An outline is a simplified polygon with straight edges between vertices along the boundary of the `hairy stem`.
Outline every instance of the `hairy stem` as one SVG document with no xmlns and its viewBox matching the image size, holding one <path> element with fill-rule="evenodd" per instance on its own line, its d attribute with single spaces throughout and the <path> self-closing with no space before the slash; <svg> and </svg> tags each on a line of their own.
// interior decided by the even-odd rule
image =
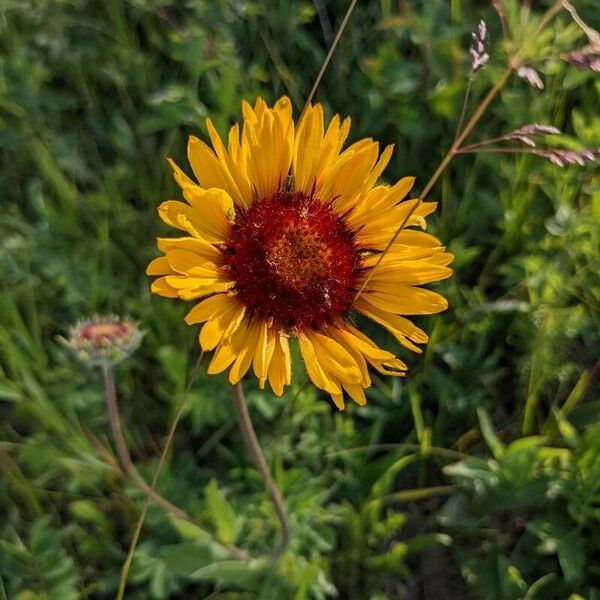
<svg viewBox="0 0 600 600">
<path fill-rule="evenodd" d="M 102 365 L 102 370 L 105 396 L 112 436 L 119 460 L 123 468 L 127 474 L 135 484 L 148 498 L 152 502 L 156 504 L 179 519 L 191 521 L 191 519 L 187 513 L 170 502 L 149 486 L 146 482 L 139 474 L 134 465 L 123 434 L 118 405 L 112 366 L 107 362 Z"/>
<path fill-rule="evenodd" d="M 281 525 L 281 541 L 272 551 L 272 556 L 279 556 L 284 552 L 290 542 L 290 526 L 288 516 L 279 490 L 271 475 L 257 437 L 248 411 L 245 397 L 241 383 L 239 382 L 232 386 L 232 397 L 238 423 L 248 449 L 255 465 L 264 483 L 268 494 L 273 504 Z"/>
<path fill-rule="evenodd" d="M 174 439 L 175 432 L 182 415 L 188 399 L 191 388 L 197 376 L 204 353 L 202 350 L 192 371 L 180 402 L 177 407 L 176 412 L 168 432 L 164 447 L 160 457 L 158 465 L 149 488 L 153 491 L 156 486 Z M 127 581 L 134 554 L 151 500 L 148 497 L 136 524 L 129 548 L 127 557 L 122 567 L 118 590 L 115 600 L 123 600 Z M 245 552 L 231 544 L 226 544 L 215 540 L 215 542 L 228 550 L 233 557 L 242 560 L 246 558 Z"/>
</svg>

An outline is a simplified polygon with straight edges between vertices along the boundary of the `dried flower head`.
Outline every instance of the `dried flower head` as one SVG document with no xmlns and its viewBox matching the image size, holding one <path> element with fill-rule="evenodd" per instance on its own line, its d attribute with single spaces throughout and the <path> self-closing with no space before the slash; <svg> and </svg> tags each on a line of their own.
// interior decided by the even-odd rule
<svg viewBox="0 0 600 600">
<path fill-rule="evenodd" d="M 501 140 L 512 141 L 516 141 L 532 147 L 536 147 L 536 143 L 531 136 L 535 136 L 553 134 L 560 134 L 561 132 L 559 129 L 553 126 L 541 124 L 528 124 L 500 138 Z"/>
<path fill-rule="evenodd" d="M 113 315 L 95 316 L 90 319 L 81 321 L 71 328 L 68 339 L 58 337 L 62 343 L 73 351 L 80 360 L 94 366 L 109 363 L 114 364 L 128 357 L 138 346 L 143 335 L 136 323 L 129 319 Z"/>
<path fill-rule="evenodd" d="M 527 135 L 538 135 L 557 134 L 561 133 L 560 129 L 550 125 L 533 123 L 534 124 L 528 124 L 521 127 L 513 132 L 514 134 Z"/>
<path fill-rule="evenodd" d="M 517 71 L 517 75 L 531 86 L 537 89 L 541 90 L 545 87 L 543 82 L 538 72 L 533 68 L 524 64 L 523 66 L 519 67 Z"/>
<path fill-rule="evenodd" d="M 472 33 L 472 43 L 469 51 L 472 61 L 471 67 L 472 73 L 475 73 L 485 66 L 489 59 L 489 55 L 486 50 L 487 28 L 485 21 L 481 20 L 476 31 Z"/>
<path fill-rule="evenodd" d="M 589 46 L 578 50 L 573 51 L 564 55 L 564 59 L 572 65 L 581 70 L 590 70 L 596 72 L 600 72 L 600 47 Z"/>
<path fill-rule="evenodd" d="M 579 151 L 575 151 L 564 149 L 544 149 L 536 150 L 534 153 L 548 160 L 559 167 L 563 167 L 567 165 L 575 165 L 584 166 L 590 162 L 594 162 L 600 160 L 600 148 L 598 149 L 588 149 Z"/>
</svg>

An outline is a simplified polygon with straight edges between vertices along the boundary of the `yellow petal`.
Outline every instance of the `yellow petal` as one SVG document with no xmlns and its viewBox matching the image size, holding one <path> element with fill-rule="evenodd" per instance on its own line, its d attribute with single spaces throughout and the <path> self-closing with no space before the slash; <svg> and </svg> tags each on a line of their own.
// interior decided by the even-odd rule
<svg viewBox="0 0 600 600">
<path fill-rule="evenodd" d="M 178 290 L 169 285 L 166 280 L 166 277 L 161 277 L 153 281 L 151 285 L 151 292 L 161 296 L 172 298 L 177 298 L 179 295 Z"/>
<path fill-rule="evenodd" d="M 312 343 L 305 335 L 300 334 L 298 338 L 301 353 L 306 367 L 307 373 L 312 382 L 319 388 L 324 390 L 332 394 L 341 394 L 341 389 L 339 384 L 331 379 L 324 371 L 318 359 Z"/>
<path fill-rule="evenodd" d="M 351 343 L 354 341 L 342 328 L 332 327 L 327 330 L 327 334 L 332 336 L 331 337 L 336 341 L 350 354 L 356 363 L 360 371 L 361 377 L 360 383 L 365 387 L 371 386 L 371 382 L 366 361 L 356 344 Z"/>
<path fill-rule="evenodd" d="M 326 335 L 315 332 L 306 332 L 306 336 L 310 339 L 318 360 L 322 366 L 325 373 L 333 375 L 342 382 L 347 382 L 358 383 L 361 379 L 361 374 L 357 364 L 350 353 L 340 344 Z"/>
<path fill-rule="evenodd" d="M 393 334 L 400 344 L 417 353 L 421 353 L 421 349 L 411 342 L 422 343 L 426 343 L 428 339 L 426 334 L 407 319 L 395 314 L 384 311 L 372 303 L 368 302 L 364 298 L 360 298 L 356 303 L 356 308 L 368 317 L 384 327 Z"/>
<path fill-rule="evenodd" d="M 185 317 L 185 322 L 189 325 L 206 322 L 217 315 L 227 310 L 229 304 L 237 301 L 225 294 L 219 294 L 203 300 L 192 308 Z"/>
<path fill-rule="evenodd" d="M 273 355 L 269 367 L 268 376 L 269 382 L 273 391 L 276 395 L 281 396 L 285 385 L 289 385 L 291 381 L 291 360 L 288 339 L 286 335 L 280 332 L 276 334 Z"/>
<path fill-rule="evenodd" d="M 254 321 L 249 323 L 245 331 L 239 335 L 236 334 L 236 348 L 238 352 L 236 359 L 229 373 L 229 380 L 232 385 L 240 381 L 249 369 L 257 347 L 259 335 L 259 323 Z"/>
<path fill-rule="evenodd" d="M 259 379 L 264 381 L 267 376 L 270 363 L 272 359 L 275 347 L 275 334 L 271 331 L 266 322 L 259 323 L 259 336 L 253 363 L 254 372 Z"/>
<path fill-rule="evenodd" d="M 345 410 L 345 404 L 344 400 L 343 395 L 342 393 L 332 393 L 331 396 L 333 401 L 336 406 L 340 411 Z"/>
<path fill-rule="evenodd" d="M 320 167 L 324 167 L 322 158 L 324 138 L 323 112 L 321 104 L 308 107 L 298 127 L 293 160 L 294 188 L 298 191 L 302 191 L 308 194 L 316 187 L 317 173 Z"/>
<path fill-rule="evenodd" d="M 198 337 L 202 349 L 208 351 L 214 349 L 223 339 L 227 340 L 238 328 L 245 314 L 245 306 L 234 296 L 226 296 L 222 294 L 210 298 L 197 305 L 186 317 L 186 322 L 205 322 Z"/>
<path fill-rule="evenodd" d="M 172 270 L 165 256 L 160 257 L 156 258 L 150 262 L 146 269 L 146 274 L 151 276 L 156 275 L 163 275 L 172 273 Z"/>
<path fill-rule="evenodd" d="M 363 406 L 367 403 L 364 391 L 362 387 L 359 384 L 343 383 L 343 388 L 350 396 L 359 406 Z"/>
<path fill-rule="evenodd" d="M 202 238 L 208 241 L 223 241 L 223 239 L 211 239 L 209 232 L 204 231 L 204 225 L 200 218 L 200 216 L 192 207 L 185 203 L 173 200 L 169 200 L 162 203 L 158 208 L 158 212 L 161 219 L 166 223 L 171 226 L 184 231 L 197 238 Z M 195 188 L 186 188 L 190 190 Z"/>
<path fill-rule="evenodd" d="M 221 162 L 210 148 L 202 140 L 190 135 L 188 143 L 188 159 L 196 177 L 203 188 L 219 188 L 234 196 L 239 194 L 236 186 L 226 166 Z"/>
<path fill-rule="evenodd" d="M 191 252 L 198 255 L 203 258 L 217 264 L 220 257 L 220 252 L 213 244 L 197 238 L 189 237 L 183 237 L 181 238 L 157 238 L 157 245 L 160 250 L 166 253 L 170 250 L 183 250 Z"/>
<path fill-rule="evenodd" d="M 195 211 L 196 219 L 200 221 L 201 225 L 194 225 L 203 238 L 211 242 L 222 242 L 228 240 L 231 234 L 231 223 L 234 212 L 233 201 L 228 193 L 223 190 L 215 188 L 208 189 L 194 188 L 183 191 L 186 199 Z"/>
<path fill-rule="evenodd" d="M 226 150 L 219 136 L 210 119 L 206 119 L 206 123 L 210 138 L 218 158 L 222 165 L 229 175 L 228 183 L 231 187 L 230 194 L 236 205 L 245 206 L 249 206 L 252 196 L 251 189 L 244 162 L 244 157 L 240 151 L 239 138 L 239 127 L 236 125 L 232 127 L 229 133 L 229 150 Z"/>
<path fill-rule="evenodd" d="M 184 250 L 171 250 L 166 253 L 167 260 L 172 270 L 178 273 L 184 274 L 195 277 L 226 280 L 225 274 L 214 262 L 210 261 L 195 253 Z"/>
<path fill-rule="evenodd" d="M 379 281 L 377 289 L 370 291 L 364 290 L 359 299 L 363 298 L 380 309 L 391 313 L 407 315 L 422 315 L 435 314 L 446 310 L 448 306 L 447 300 L 441 295 L 429 290 L 398 283 L 391 281 L 387 282 Z"/>
<path fill-rule="evenodd" d="M 389 283 L 393 281 L 395 284 L 420 285 L 438 281 L 448 278 L 452 275 L 452 269 L 432 263 L 426 260 L 416 261 L 405 260 L 400 262 L 382 261 L 374 272 L 367 285 L 368 290 L 377 290 L 382 285 L 389 290 Z"/>
<path fill-rule="evenodd" d="M 236 358 L 236 354 L 230 341 L 226 343 L 221 343 L 217 348 L 207 369 L 207 374 L 217 374 L 227 369 Z"/>
<path fill-rule="evenodd" d="M 168 158 L 166 159 L 171 167 L 174 179 L 183 190 L 189 187 L 195 187 L 198 185 L 194 181 L 185 174 L 176 164 L 172 159 Z"/>
</svg>

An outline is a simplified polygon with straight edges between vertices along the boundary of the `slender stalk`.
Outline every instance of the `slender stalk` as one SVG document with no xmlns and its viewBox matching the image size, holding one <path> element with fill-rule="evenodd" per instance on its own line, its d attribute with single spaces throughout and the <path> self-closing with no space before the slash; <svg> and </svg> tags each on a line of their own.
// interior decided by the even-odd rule
<svg viewBox="0 0 600 600">
<path fill-rule="evenodd" d="M 455 151 L 457 154 L 461 154 L 473 152 L 477 152 L 481 148 L 483 148 L 499 142 L 511 141 L 510 137 L 509 135 L 505 135 L 491 138 L 463 146 Z"/>
<path fill-rule="evenodd" d="M 457 127 L 454 140 L 456 140 L 460 133 L 463 125 L 467 110 L 474 77 L 474 73 L 470 73 L 466 89 L 460 116 Z"/>
<path fill-rule="evenodd" d="M 133 463 L 123 434 L 119 412 L 112 366 L 106 361 L 102 367 L 105 396 L 112 436 L 119 460 L 126 473 L 140 490 L 147 496 L 150 501 L 156 504 L 179 519 L 191 521 L 191 519 L 187 513 L 170 502 L 149 486 L 139 474 Z"/>
<path fill-rule="evenodd" d="M 491 147 L 476 144 L 464 147 L 456 151 L 456 154 L 483 153 L 495 153 L 526 154 L 543 155 L 543 150 L 538 148 L 525 147 L 509 146 L 504 147 L 500 146 L 491 146 Z"/>
<path fill-rule="evenodd" d="M 182 415 L 188 399 L 191 388 L 197 376 L 204 353 L 202 350 L 192 371 L 180 402 L 177 407 L 176 412 L 168 432 L 165 444 L 156 470 L 153 477 L 150 487 L 153 491 L 156 486 L 174 439 L 175 432 Z M 116 595 L 115 600 L 123 600 L 127 581 L 134 554 L 151 500 L 148 497 L 137 521 L 131 541 L 127 557 L 122 567 L 118 590 Z M 242 560 L 246 558 L 245 553 L 238 548 L 230 544 L 225 544 L 216 540 L 214 541 L 227 549 L 231 555 L 238 559 Z"/>
<path fill-rule="evenodd" d="M 333 55 L 341 37 L 345 29 L 351 15 L 356 5 L 358 0 L 352 0 L 332 43 L 319 71 L 301 114 L 303 114 L 312 101 L 313 98 L 330 61 Z"/>
<path fill-rule="evenodd" d="M 246 401 L 241 383 L 239 382 L 232 386 L 232 397 L 237 419 L 246 445 L 250 453 L 254 463 L 264 483 L 268 494 L 273 504 L 281 525 L 281 541 L 271 552 L 273 556 L 280 556 L 288 546 L 291 536 L 289 519 L 279 490 L 271 475 L 252 423 L 247 407 Z"/>
</svg>

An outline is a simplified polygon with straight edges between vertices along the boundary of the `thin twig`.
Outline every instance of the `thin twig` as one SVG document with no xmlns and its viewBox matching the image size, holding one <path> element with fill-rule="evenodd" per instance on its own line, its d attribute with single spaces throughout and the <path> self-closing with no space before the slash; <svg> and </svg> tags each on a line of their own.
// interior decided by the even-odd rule
<svg viewBox="0 0 600 600">
<path fill-rule="evenodd" d="M 279 490 L 271 475 L 252 423 L 247 407 L 246 401 L 241 383 L 239 382 L 232 386 L 232 397 L 237 419 L 246 445 L 250 453 L 254 463 L 264 483 L 268 494 L 273 504 L 281 525 L 281 541 L 271 552 L 273 556 L 279 556 L 284 552 L 290 541 L 291 533 L 289 519 Z"/>
<path fill-rule="evenodd" d="M 333 55 L 350 17 L 358 0 L 352 0 L 339 28 L 319 71 L 312 88 L 309 94 L 301 114 L 302 115 L 310 104 L 311 103 L 327 67 Z"/>
<path fill-rule="evenodd" d="M 515 154 L 517 153 L 540 154 L 540 149 L 526 147 L 508 146 L 489 146 L 481 144 L 474 144 L 471 146 L 466 146 L 457 150 L 455 154 L 485 153 L 508 153 Z"/>
<path fill-rule="evenodd" d="M 570 14 L 573 19 L 580 28 L 586 35 L 591 45 L 596 47 L 600 47 L 600 33 L 587 25 L 579 15 L 577 11 L 573 5 L 567 0 L 562 0 L 562 5 Z"/>
</svg>

